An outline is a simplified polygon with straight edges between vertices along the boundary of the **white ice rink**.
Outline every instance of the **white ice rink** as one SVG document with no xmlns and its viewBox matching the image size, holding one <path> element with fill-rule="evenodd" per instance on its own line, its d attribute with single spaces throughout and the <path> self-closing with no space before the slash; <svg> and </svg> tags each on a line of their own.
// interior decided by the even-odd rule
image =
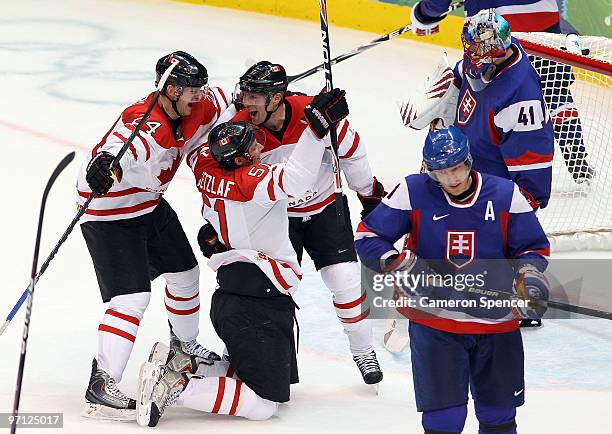
<svg viewBox="0 0 612 434">
<path fill-rule="evenodd" d="M 48 175 L 67 152 L 76 150 L 77 160 L 61 175 L 48 201 L 40 263 L 74 216 L 76 171 L 87 150 L 99 140 L 127 104 L 147 94 L 153 87 L 155 61 L 163 54 L 180 48 L 193 54 L 208 67 L 211 84 L 220 85 L 229 93 L 249 58 L 283 62 L 289 74 L 297 74 L 322 61 L 319 24 L 165 1 L 3 0 L 0 11 L 0 183 L 3 195 L 0 216 L 2 288 L 0 292 L 0 313 L 2 321 L 28 283 L 40 196 Z M 350 356 L 346 339 L 332 309 L 330 294 L 307 259 L 304 282 L 297 295 L 301 333 L 299 356 L 301 383 L 293 387 L 291 404 L 281 406 L 279 416 L 262 423 L 223 416 L 209 415 L 186 409 L 170 409 L 155 429 L 160 432 L 287 433 L 422 433 L 414 402 L 409 355 L 393 356 L 380 347 L 382 323 L 376 322 L 376 347 L 385 376 L 378 397 L 364 385 Z M 97 342 L 97 327 L 103 313 L 93 267 L 78 227 L 66 242 L 36 288 L 21 406 L 23 412 L 64 412 L 64 433 L 136 432 L 146 430 L 133 423 L 94 422 L 79 416 Z M 612 326 L 603 320 L 549 320 L 543 329 L 525 332 L 527 401 L 518 413 L 519 432 L 531 434 L 612 433 Z M 436 65 L 441 48 L 395 39 L 334 67 L 334 84 L 347 90 L 353 123 L 367 146 L 375 175 L 389 187 L 404 174 L 418 170 L 421 135 L 402 128 L 395 102 Z M 134 395 L 138 368 L 156 340 L 166 340 L 167 328 L 160 281 L 155 281 L 152 300 L 143 320 L 121 388 Z M 0 412 L 11 412 L 25 307 L 0 339 Z M 167 194 L 192 242 L 200 225 L 200 204 L 190 172 L 182 167 Z M 201 292 L 203 310 L 200 341 L 219 352 L 223 349 L 208 320 L 206 307 L 216 280 L 202 261 Z M 345 52 L 376 37 L 372 34 L 331 27 L 332 56 Z M 324 85 L 323 75 L 315 75 L 292 88 L 315 93 Z M 477 433 L 477 423 L 471 409 L 465 433 Z M 360 207 L 351 192 L 354 219 Z M 30 429 L 29 433 L 56 431 Z"/>
</svg>

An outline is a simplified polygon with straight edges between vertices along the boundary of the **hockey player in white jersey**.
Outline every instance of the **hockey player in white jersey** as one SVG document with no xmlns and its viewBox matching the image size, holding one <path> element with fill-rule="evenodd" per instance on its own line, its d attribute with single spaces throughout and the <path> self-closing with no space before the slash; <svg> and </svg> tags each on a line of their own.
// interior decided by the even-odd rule
<svg viewBox="0 0 612 434">
<path fill-rule="evenodd" d="M 138 423 L 155 427 L 166 408 L 174 403 L 207 412 L 240 416 L 250 419 L 266 419 L 275 414 L 279 403 L 290 401 L 290 385 L 298 381 L 297 364 L 293 332 L 294 304 L 292 297 L 302 276 L 297 256 L 289 239 L 287 204 L 291 197 L 300 197 L 315 182 L 330 136 L 320 139 L 312 132 L 325 130 L 324 123 L 338 122 L 349 113 L 343 91 L 336 90 L 317 96 L 305 110 L 301 122 L 306 128 L 286 162 L 269 165 L 259 162 L 265 136 L 246 122 L 221 123 L 211 130 L 208 141 L 190 160 L 204 204 L 203 215 L 212 234 L 218 233 L 220 237 L 201 237 L 202 251 L 210 258 L 208 265 L 217 272 L 218 287 L 211 300 L 211 321 L 228 349 L 232 371 L 237 375 L 212 376 L 208 365 L 201 365 L 196 374 L 205 375 L 205 378 L 175 371 L 178 367 L 170 363 L 160 367 L 146 361 L 142 368 L 139 382 Z M 216 362 L 214 366 L 225 366 L 223 362 Z"/>
<path fill-rule="evenodd" d="M 125 109 L 115 123 L 88 156 L 79 173 L 77 185 L 77 203 L 80 207 L 93 191 L 97 195 L 83 215 L 81 228 L 93 262 L 103 302 L 108 304 L 98 330 L 98 352 L 93 361 L 90 381 L 85 395 L 86 405 L 84 413 L 86 417 L 125 420 L 135 418 L 135 400 L 128 397 L 117 387 L 131 353 L 141 319 L 150 299 L 151 281 L 162 274 L 166 280 L 165 305 L 173 334 L 171 344 L 190 354 L 219 359 L 217 355 L 202 347 L 197 341 L 199 318 L 199 268 L 192 250 L 175 212 L 162 197 L 187 151 L 185 144 L 197 131 L 207 129 L 213 124 L 227 104 L 220 88 L 209 88 L 206 68 L 188 53 L 177 51 L 162 57 L 156 64 L 157 82 L 171 64 L 177 62 L 148 119 L 115 170 L 111 171 L 110 164 L 146 111 L 153 97 L 152 93 Z"/>
<path fill-rule="evenodd" d="M 333 294 L 333 306 L 348 338 L 351 352 L 365 383 L 372 384 L 380 382 L 383 376 L 372 346 L 372 325 L 368 318 L 366 295 L 361 286 L 360 272 L 354 247 L 353 234 L 346 197 L 343 196 L 345 220 L 343 227 L 337 225 L 334 197 L 335 187 L 331 153 L 327 152 L 314 182 L 303 196 L 294 196 L 288 203 L 289 231 L 291 241 L 300 261 L 304 250 L 309 254 L 324 283 Z M 265 135 L 266 139 L 261 161 L 272 164 L 283 162 L 289 157 L 298 142 L 303 139 L 305 128 L 301 121 L 305 109 L 312 100 L 312 96 L 288 94 L 287 89 L 288 81 L 284 66 L 268 61 L 261 61 L 250 67 L 240 79 L 235 92 L 235 101 L 244 108 L 233 117 L 232 121 L 244 121 L 258 126 Z M 358 133 L 351 126 L 347 118 L 337 124 L 339 165 L 344 174 L 350 189 L 356 191 L 363 206 L 362 219 L 378 204 L 384 195 L 384 187 L 373 175 L 367 158 L 366 149 Z M 323 137 L 326 131 L 316 131 L 317 137 Z"/>
</svg>

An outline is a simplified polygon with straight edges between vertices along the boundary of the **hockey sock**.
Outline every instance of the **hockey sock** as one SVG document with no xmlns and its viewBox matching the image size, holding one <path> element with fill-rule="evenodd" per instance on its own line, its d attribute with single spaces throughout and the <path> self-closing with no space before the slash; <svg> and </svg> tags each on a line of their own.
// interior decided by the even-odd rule
<svg viewBox="0 0 612 434">
<path fill-rule="evenodd" d="M 231 365 L 229 361 L 220 360 L 222 361 L 216 361 L 210 365 L 202 363 L 197 368 L 196 375 L 204 377 L 227 377 L 231 378 L 238 379 L 237 375 L 235 373 L 234 369 Z"/>
<path fill-rule="evenodd" d="M 275 414 L 278 408 L 278 403 L 261 398 L 251 389 L 241 381 L 226 377 L 206 378 L 197 378 L 193 377 L 178 399 L 177 404 L 190 408 L 210 413 L 240 416 L 253 420 L 266 420 Z"/>
<path fill-rule="evenodd" d="M 348 337 L 351 351 L 353 355 L 364 354 L 372 351 L 372 327 L 371 322 L 367 320 L 369 309 L 363 310 L 362 306 L 366 300 L 366 293 L 361 290 L 360 270 L 357 262 L 346 262 L 325 267 L 320 270 L 321 276 L 325 284 L 333 294 L 333 304 L 337 315 Z"/>
<path fill-rule="evenodd" d="M 474 403 L 476 415 L 480 423 L 478 434 L 517 434 L 517 428 L 515 420 L 516 412 L 516 408 L 512 407 L 501 407 L 484 404 L 476 400 Z"/>
<path fill-rule="evenodd" d="M 197 266 L 192 269 L 187 271 L 175 273 L 165 273 L 164 277 L 167 283 L 165 291 L 165 304 L 169 320 L 172 326 L 172 330 L 181 341 L 186 342 L 192 341 L 198 336 L 199 330 L 199 312 L 200 308 L 199 293 L 199 267 Z"/>
<path fill-rule="evenodd" d="M 140 321 L 149 302 L 150 298 L 150 292 L 139 293 L 116 296 L 112 298 L 98 328 L 98 354 L 97 358 L 98 368 L 108 373 L 116 382 L 120 382 L 125 368 L 129 359 L 137 333 Z"/>
<path fill-rule="evenodd" d="M 467 414 L 467 405 L 463 405 L 440 410 L 424 411 L 422 415 L 422 425 L 425 431 L 425 434 L 457 434 L 462 432 L 464 427 Z"/>
</svg>

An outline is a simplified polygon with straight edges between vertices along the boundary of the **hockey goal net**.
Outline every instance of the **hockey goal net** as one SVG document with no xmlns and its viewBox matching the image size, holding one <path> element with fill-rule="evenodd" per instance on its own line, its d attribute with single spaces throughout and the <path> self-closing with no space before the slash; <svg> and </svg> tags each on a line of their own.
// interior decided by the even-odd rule
<svg viewBox="0 0 612 434">
<path fill-rule="evenodd" d="M 533 65 L 541 78 L 544 98 L 548 106 L 555 133 L 555 154 L 553 164 L 553 192 L 548 206 L 537 213 L 551 241 L 551 246 L 555 251 L 572 250 L 611 249 L 612 245 L 612 105 L 611 97 L 612 77 L 612 40 L 604 37 L 581 36 L 543 33 L 514 33 L 530 56 Z"/>
</svg>

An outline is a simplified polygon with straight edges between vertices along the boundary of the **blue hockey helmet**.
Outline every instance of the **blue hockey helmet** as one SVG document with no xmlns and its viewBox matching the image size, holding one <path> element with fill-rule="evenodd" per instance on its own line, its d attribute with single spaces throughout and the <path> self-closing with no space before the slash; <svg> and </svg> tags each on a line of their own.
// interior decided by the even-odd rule
<svg viewBox="0 0 612 434">
<path fill-rule="evenodd" d="M 432 131 L 428 133 L 423 149 L 423 161 L 430 176 L 435 179 L 432 175 L 432 171 L 447 169 L 455 166 L 461 163 L 466 163 L 471 169 L 472 159 L 469 147 L 469 142 L 467 136 L 457 127 L 452 125 L 445 129 Z"/>
</svg>

